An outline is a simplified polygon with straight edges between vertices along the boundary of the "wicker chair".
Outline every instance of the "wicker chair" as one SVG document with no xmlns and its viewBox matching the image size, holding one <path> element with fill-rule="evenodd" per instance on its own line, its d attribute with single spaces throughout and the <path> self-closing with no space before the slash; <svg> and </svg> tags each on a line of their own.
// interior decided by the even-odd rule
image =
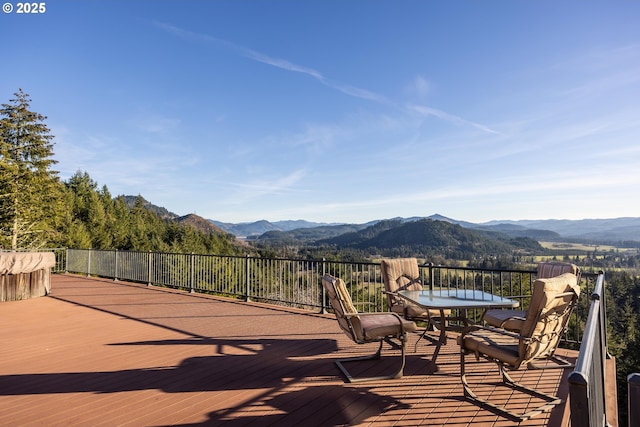
<svg viewBox="0 0 640 427">
<path fill-rule="evenodd" d="M 354 306 L 350 295 L 341 279 L 326 275 L 322 277 L 322 283 L 327 294 L 339 325 L 345 334 L 357 344 L 379 342 L 379 346 L 377 351 L 374 355 L 339 359 L 335 363 L 346 377 L 348 382 L 356 382 L 398 378 L 402 377 L 405 364 L 406 333 L 416 331 L 415 323 L 404 319 L 395 313 L 358 313 Z M 388 375 L 354 378 L 344 365 L 344 363 L 381 358 L 382 348 L 384 341 L 401 350 L 400 362 L 398 368 Z M 394 338 L 399 344 L 392 341 Z"/>
</svg>

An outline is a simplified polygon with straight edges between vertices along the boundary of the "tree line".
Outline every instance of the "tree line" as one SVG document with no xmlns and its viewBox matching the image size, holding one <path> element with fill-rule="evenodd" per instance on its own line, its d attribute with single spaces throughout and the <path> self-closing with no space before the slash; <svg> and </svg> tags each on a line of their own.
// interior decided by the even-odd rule
<svg viewBox="0 0 640 427">
<path fill-rule="evenodd" d="M 45 122 L 46 117 L 30 110 L 31 97 L 20 89 L 8 103 L 3 103 L 0 112 L 0 248 L 5 250 L 34 249 L 49 247 L 64 247 L 145 251 L 211 253 L 235 255 L 243 254 L 248 250 L 237 243 L 235 237 L 224 233 L 205 233 L 187 225 L 164 219 L 145 208 L 141 197 L 130 207 L 123 196 L 113 197 L 106 186 L 100 188 L 87 172 L 78 171 L 66 181 L 62 181 L 54 168 L 57 162 L 53 157 L 54 138 Z"/>
</svg>

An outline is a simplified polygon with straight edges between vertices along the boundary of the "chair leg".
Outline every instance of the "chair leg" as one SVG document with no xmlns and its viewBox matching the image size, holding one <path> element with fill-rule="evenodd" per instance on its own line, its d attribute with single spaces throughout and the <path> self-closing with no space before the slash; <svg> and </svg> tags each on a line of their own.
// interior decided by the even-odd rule
<svg viewBox="0 0 640 427">
<path fill-rule="evenodd" d="M 368 360 L 377 360 L 381 358 L 381 352 L 384 340 L 380 340 L 380 344 L 376 353 L 372 355 L 347 358 L 337 360 L 335 363 L 344 375 L 349 383 L 370 381 L 402 378 L 405 364 L 405 345 L 406 339 L 402 336 L 400 345 L 401 355 L 401 360 L 400 367 L 390 375 L 370 377 L 353 377 L 344 365 L 345 363 Z"/>
<path fill-rule="evenodd" d="M 417 351 L 417 347 L 419 343 L 423 338 L 427 340 L 431 341 L 431 343 L 436 345 L 440 344 L 440 340 L 439 338 L 437 339 L 427 334 L 428 331 L 429 333 L 429 325 L 427 325 L 427 326 L 416 341 L 414 347 L 414 353 L 418 352 Z"/>
<path fill-rule="evenodd" d="M 556 369 L 573 368 L 575 365 L 567 360 L 557 355 L 553 355 L 545 360 L 552 360 L 555 364 L 550 365 L 535 363 L 535 361 L 530 362 L 526 365 L 528 369 Z"/>
<path fill-rule="evenodd" d="M 516 413 L 507 409 L 506 407 L 494 404 L 477 396 L 471 389 L 466 378 L 465 365 L 465 352 L 461 349 L 461 380 L 463 387 L 465 397 L 477 404 L 499 415 L 518 422 L 525 421 L 537 415 L 550 410 L 563 401 L 559 397 L 546 394 L 516 382 L 510 377 L 501 363 L 496 362 L 500 371 L 502 379 L 506 386 L 538 398 L 544 400 L 544 404 L 529 411 L 521 413 Z"/>
</svg>

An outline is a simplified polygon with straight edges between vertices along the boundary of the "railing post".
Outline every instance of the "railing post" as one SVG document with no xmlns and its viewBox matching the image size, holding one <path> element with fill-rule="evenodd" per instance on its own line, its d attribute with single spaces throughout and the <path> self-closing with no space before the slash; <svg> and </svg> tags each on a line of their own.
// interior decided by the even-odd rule
<svg viewBox="0 0 640 427">
<path fill-rule="evenodd" d="M 90 273 L 91 257 L 92 249 L 89 249 L 88 252 L 87 273 L 87 277 L 90 277 Z"/>
<path fill-rule="evenodd" d="M 115 258 L 114 277 L 114 281 L 118 281 L 118 251 L 119 250 L 115 249 Z"/>
<path fill-rule="evenodd" d="M 247 253 L 245 260 L 245 299 L 246 303 L 251 301 L 250 297 L 249 270 L 249 256 Z"/>
<path fill-rule="evenodd" d="M 627 379 L 628 387 L 628 426 L 633 427 L 640 426 L 640 373 L 633 373 L 628 375 Z"/>
<path fill-rule="evenodd" d="M 69 253 L 69 248 L 66 248 L 65 251 L 65 267 L 64 271 L 66 275 L 68 272 Z"/>
<path fill-rule="evenodd" d="M 571 427 L 590 426 L 589 395 L 588 387 L 590 382 L 583 372 L 574 371 L 569 375 L 568 379 L 570 391 L 570 399 Z"/>
<path fill-rule="evenodd" d="M 598 274 L 602 276 L 603 280 L 602 295 L 602 304 L 601 302 L 602 310 L 602 314 L 603 318 L 602 323 L 605 327 L 605 331 L 603 334 L 603 340 L 605 352 L 606 359 L 611 359 L 612 355 L 609 353 L 608 344 L 608 338 L 606 332 L 607 319 L 606 316 L 606 305 L 605 274 L 604 270 L 599 270 Z"/>
<path fill-rule="evenodd" d="M 151 286 L 152 284 L 152 254 L 151 250 L 149 250 L 148 255 L 148 263 L 147 261 L 148 267 L 148 284 L 146 285 Z"/>
<path fill-rule="evenodd" d="M 320 286 L 322 298 L 321 306 L 322 304 L 321 310 L 321 314 L 327 314 L 328 312 L 326 308 L 327 304 L 326 297 L 326 293 L 324 289 L 324 286 Z M 326 258 L 323 257 L 321 263 L 322 268 L 321 279 L 322 281 L 322 277 L 326 274 L 326 266 L 325 264 Z"/>
<path fill-rule="evenodd" d="M 194 284 L 194 279 L 194 254 L 195 253 L 191 252 L 190 257 L 190 270 L 189 275 L 190 293 L 195 293 Z"/>
</svg>

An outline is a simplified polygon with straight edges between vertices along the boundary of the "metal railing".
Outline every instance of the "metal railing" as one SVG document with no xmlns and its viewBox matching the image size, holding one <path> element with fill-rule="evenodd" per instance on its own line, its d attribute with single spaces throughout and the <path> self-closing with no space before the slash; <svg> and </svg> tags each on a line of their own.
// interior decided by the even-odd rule
<svg viewBox="0 0 640 427">
<path fill-rule="evenodd" d="M 597 277 L 596 286 L 590 297 L 591 301 L 583 337 L 574 371 L 568 377 L 569 387 L 571 415 L 571 427 L 607 426 L 606 381 L 606 360 L 610 358 L 607 347 L 606 325 L 605 288 L 604 273 L 600 272 Z"/>
<path fill-rule="evenodd" d="M 383 311 L 384 305 L 381 289 L 381 278 L 378 264 L 365 262 L 357 263 L 317 260 L 278 259 L 273 258 L 146 252 L 85 250 L 67 249 L 65 271 L 70 272 L 144 283 L 198 292 L 222 295 L 247 300 L 252 300 L 313 310 L 323 311 L 327 306 L 320 283 L 322 275 L 330 274 L 346 278 L 354 296 L 354 302 L 370 311 Z"/>
<path fill-rule="evenodd" d="M 330 307 L 321 286 L 321 277 L 326 274 L 342 278 L 350 291 L 355 305 L 362 311 L 372 312 L 387 311 L 386 299 L 383 295 L 384 287 L 379 263 L 367 262 L 347 262 L 320 260 L 280 259 L 253 257 L 168 253 L 67 249 L 64 254 L 65 264 L 64 271 L 175 288 L 195 292 L 208 293 L 293 307 L 324 312 Z M 439 266 L 427 264 L 419 266 L 422 282 L 431 287 L 451 289 L 475 289 L 518 300 L 522 309 L 526 310 L 536 274 L 536 270 L 495 270 L 476 268 Z M 587 311 L 579 305 L 572 316 L 568 332 L 564 338 L 564 344 L 579 343 Z M 595 275 L 583 274 L 583 292 L 590 292 L 594 287 L 593 280 L 587 279 Z M 469 316 L 479 318 L 481 313 L 469 312 Z"/>
</svg>

